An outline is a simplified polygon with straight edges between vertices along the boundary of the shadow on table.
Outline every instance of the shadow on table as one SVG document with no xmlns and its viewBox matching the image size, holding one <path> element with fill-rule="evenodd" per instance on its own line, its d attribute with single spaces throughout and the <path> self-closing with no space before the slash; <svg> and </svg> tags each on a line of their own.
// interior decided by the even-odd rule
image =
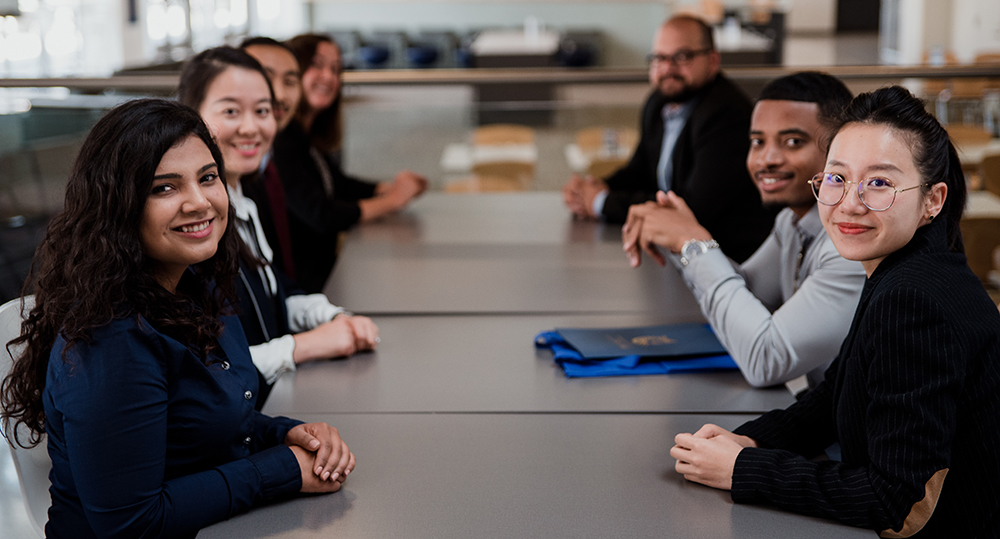
<svg viewBox="0 0 1000 539">
<path fill-rule="evenodd" d="M 340 492 L 325 494 L 301 495 L 296 497 L 268 503 L 252 509 L 250 514 L 224 523 L 227 536 L 269 537 L 283 534 L 296 530 L 304 530 L 317 531 L 330 528 L 333 523 L 342 518 L 351 508 L 358 495 L 345 486 Z M 212 534 L 212 528 L 207 528 L 198 538 L 222 536 Z M 242 526 L 252 527 L 252 530 L 234 530 Z"/>
</svg>

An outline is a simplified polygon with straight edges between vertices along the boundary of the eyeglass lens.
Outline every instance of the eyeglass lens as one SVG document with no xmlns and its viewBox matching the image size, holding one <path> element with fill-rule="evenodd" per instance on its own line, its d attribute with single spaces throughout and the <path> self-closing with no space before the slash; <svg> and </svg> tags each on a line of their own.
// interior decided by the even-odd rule
<svg viewBox="0 0 1000 539">
<path fill-rule="evenodd" d="M 888 179 L 874 177 L 862 180 L 858 186 L 859 195 L 862 202 L 865 206 L 874 211 L 883 211 L 889 208 L 894 201 L 896 191 L 892 183 Z M 818 201 L 826 205 L 836 205 L 844 198 L 848 185 L 856 182 L 848 182 L 838 174 L 820 173 L 813 178 L 812 185 L 814 194 Z"/>
</svg>

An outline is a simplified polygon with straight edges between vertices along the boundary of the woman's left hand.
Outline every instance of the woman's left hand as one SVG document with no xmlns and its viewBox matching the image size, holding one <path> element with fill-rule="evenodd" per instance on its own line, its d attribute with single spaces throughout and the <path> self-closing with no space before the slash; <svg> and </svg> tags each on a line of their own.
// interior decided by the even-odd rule
<svg viewBox="0 0 1000 539">
<path fill-rule="evenodd" d="M 291 446 L 296 445 L 316 454 L 315 467 L 313 471 L 321 480 L 328 481 L 338 480 L 342 483 L 355 467 L 355 460 L 347 445 L 340 437 L 337 429 L 325 423 L 305 423 L 292 428 L 286 435 L 285 444 Z"/>
<path fill-rule="evenodd" d="M 729 436 L 719 435 L 706 438 L 697 434 L 681 433 L 675 436 L 675 445 L 670 451 L 670 455 L 677 460 L 674 470 L 684 475 L 685 479 L 723 490 L 731 490 L 733 472 L 736 460 L 741 450 L 745 447 Z"/>
</svg>

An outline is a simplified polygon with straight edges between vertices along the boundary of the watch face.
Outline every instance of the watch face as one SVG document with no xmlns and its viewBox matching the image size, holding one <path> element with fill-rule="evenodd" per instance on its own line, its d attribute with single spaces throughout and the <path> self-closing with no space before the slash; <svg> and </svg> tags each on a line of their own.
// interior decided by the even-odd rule
<svg viewBox="0 0 1000 539">
<path fill-rule="evenodd" d="M 685 244 L 682 249 L 682 256 L 689 259 L 696 254 L 699 254 L 703 252 L 703 243 L 699 241 L 692 241 Z"/>
</svg>

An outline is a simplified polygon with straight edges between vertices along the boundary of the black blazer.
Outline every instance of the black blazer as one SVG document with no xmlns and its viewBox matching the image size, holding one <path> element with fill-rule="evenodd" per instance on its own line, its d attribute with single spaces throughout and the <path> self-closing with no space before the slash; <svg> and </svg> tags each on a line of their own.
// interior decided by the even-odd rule
<svg viewBox="0 0 1000 539">
<path fill-rule="evenodd" d="M 745 163 L 749 145 L 749 133 L 752 105 L 743 93 L 728 79 L 720 74 L 695 97 L 698 101 L 679 137 L 673 152 L 672 190 L 684 199 L 700 222 L 719 243 L 722 250 L 735 261 L 743 262 L 763 243 L 773 226 L 776 211 L 763 209 L 759 195 L 748 174 Z M 642 113 L 640 142 L 629 163 L 606 179 L 609 191 L 603 210 L 604 219 L 613 222 L 624 222 L 630 205 L 653 200 L 658 189 L 656 174 L 664 133 L 662 110 L 668 101 L 655 89 L 646 102 Z"/>
<path fill-rule="evenodd" d="M 733 501 L 772 504 L 806 514 L 830 518 L 877 530 L 924 527 L 912 537 L 994 537 L 1000 522 L 1000 315 L 962 254 L 948 251 L 945 222 L 941 220 L 919 228 L 908 245 L 884 259 L 865 283 L 853 323 L 838 356 L 826 372 L 824 381 L 786 410 L 774 410 L 734 431 L 754 438 L 762 449 L 744 449 L 737 458 L 733 478 Z M 841 444 L 843 462 L 813 461 L 802 458 L 817 455 L 836 440 Z M 915 503 L 937 499 L 930 516 Z"/>
<path fill-rule="evenodd" d="M 241 256 L 236 286 L 238 305 L 237 313 L 249 346 L 258 345 L 291 333 L 288 323 L 288 315 L 284 301 L 290 296 L 304 293 L 278 268 L 271 266 L 277 280 L 277 293 L 272 296 L 266 290 L 266 286 L 257 268 L 253 266 Z M 255 406 L 258 411 L 262 409 L 272 388 L 258 369 L 259 390 Z"/>
<path fill-rule="evenodd" d="M 299 123 L 294 121 L 275 138 L 273 158 L 285 191 L 296 281 L 306 292 L 317 293 L 321 291 L 335 263 L 338 234 L 356 224 L 361 215 L 358 200 L 373 197 L 376 184 L 347 176 L 336 161 L 327 159 L 333 182 L 334 192 L 332 199 L 326 196 L 320 171 L 310 154 L 310 140 Z M 264 206 L 254 195 L 250 195 L 258 205 L 258 209 Z"/>
</svg>

